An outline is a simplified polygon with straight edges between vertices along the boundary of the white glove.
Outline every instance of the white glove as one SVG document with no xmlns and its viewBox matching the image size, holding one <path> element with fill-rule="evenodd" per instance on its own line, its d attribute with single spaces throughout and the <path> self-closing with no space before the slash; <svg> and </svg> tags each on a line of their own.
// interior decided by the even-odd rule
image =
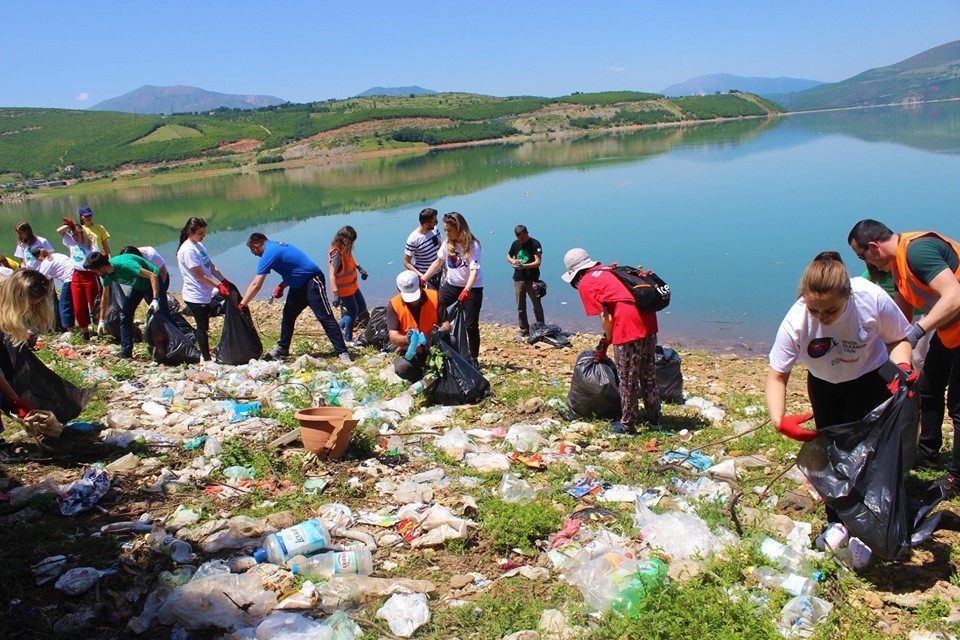
<svg viewBox="0 0 960 640">
<path fill-rule="evenodd" d="M 159 312 L 160 307 L 159 300 L 155 298 L 149 303 L 148 310 L 154 313 Z"/>
<path fill-rule="evenodd" d="M 106 332 L 106 325 L 104 320 L 100 320 L 98 324 L 96 329 L 98 337 L 99 336 L 103 336 Z"/>
</svg>

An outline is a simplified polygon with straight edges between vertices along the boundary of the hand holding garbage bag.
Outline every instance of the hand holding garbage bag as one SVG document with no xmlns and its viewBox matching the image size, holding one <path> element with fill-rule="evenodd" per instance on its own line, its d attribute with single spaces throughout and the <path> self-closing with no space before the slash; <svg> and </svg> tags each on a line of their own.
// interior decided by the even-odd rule
<svg viewBox="0 0 960 640">
<path fill-rule="evenodd" d="M 226 298 L 230 296 L 230 289 L 227 282 L 225 281 L 217 285 L 217 290 L 222 296 Z"/>
<path fill-rule="evenodd" d="M 600 339 L 594 352 L 595 357 L 598 362 L 602 360 L 606 357 L 607 350 L 610 344 L 610 342 L 605 336 Z"/>
<path fill-rule="evenodd" d="M 783 416 L 776 427 L 778 432 L 785 436 L 798 441 L 807 442 L 816 439 L 818 435 L 817 431 L 807 429 L 800 427 L 801 424 L 808 421 L 813 417 L 813 412 L 800 415 L 787 415 Z"/>
<path fill-rule="evenodd" d="M 911 363 L 897 363 L 897 367 L 903 372 L 903 375 L 896 375 L 887 386 L 892 396 L 896 394 L 900 387 L 901 383 L 905 384 L 909 387 L 908 398 L 912 398 L 915 392 L 912 388 L 919 378 L 920 372 L 913 370 Z"/>
<path fill-rule="evenodd" d="M 17 415 L 21 419 L 25 418 L 35 408 L 30 403 L 18 397 L 11 402 L 11 408 Z"/>
<path fill-rule="evenodd" d="M 458 294 L 457 300 L 461 303 L 463 303 L 469 298 L 470 292 L 468 289 L 463 289 L 459 295 Z"/>
</svg>

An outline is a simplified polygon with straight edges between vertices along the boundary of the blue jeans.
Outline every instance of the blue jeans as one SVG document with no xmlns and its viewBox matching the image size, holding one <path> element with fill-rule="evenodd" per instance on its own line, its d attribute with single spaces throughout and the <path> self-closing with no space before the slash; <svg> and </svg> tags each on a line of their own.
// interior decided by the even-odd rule
<svg viewBox="0 0 960 640">
<path fill-rule="evenodd" d="M 125 300 L 120 315 L 121 352 L 120 356 L 124 358 L 132 358 L 133 338 L 133 322 L 136 310 L 142 300 L 146 300 L 149 304 L 153 299 L 152 290 L 140 291 L 132 287 Z M 165 295 L 161 295 L 158 299 L 160 313 L 168 318 L 170 317 L 169 306 Z"/>
<path fill-rule="evenodd" d="M 299 288 L 289 288 L 281 319 L 280 336 L 277 343 L 277 347 L 288 352 L 291 344 L 296 320 L 305 308 L 309 306 L 322 326 L 336 353 L 347 353 L 347 348 L 338 323 L 333 314 L 332 308 L 328 299 L 325 286 L 325 279 L 322 273 L 318 273 Z"/>
<path fill-rule="evenodd" d="M 353 331 L 355 322 L 358 316 L 364 312 L 367 307 L 361 291 L 358 289 L 353 295 L 341 298 L 341 304 L 342 314 L 339 325 L 343 332 L 344 338 L 348 342 L 353 340 Z"/>
<path fill-rule="evenodd" d="M 71 282 L 65 282 L 62 287 L 59 296 L 59 312 L 62 325 L 64 329 L 71 329 L 75 323 L 75 317 L 72 298 L 71 287 Z"/>
</svg>

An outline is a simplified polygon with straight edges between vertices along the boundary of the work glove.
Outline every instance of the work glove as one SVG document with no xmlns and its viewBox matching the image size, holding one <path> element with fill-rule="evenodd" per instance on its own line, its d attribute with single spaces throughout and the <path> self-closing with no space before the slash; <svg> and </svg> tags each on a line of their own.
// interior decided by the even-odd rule
<svg viewBox="0 0 960 640">
<path fill-rule="evenodd" d="M 273 298 L 280 299 L 283 295 L 284 289 L 286 285 L 283 282 L 274 288 L 272 293 Z"/>
<path fill-rule="evenodd" d="M 148 304 L 148 311 L 155 313 L 159 312 L 160 306 L 159 299 L 155 298 Z"/>
<path fill-rule="evenodd" d="M 427 286 L 427 281 L 425 278 L 421 277 L 420 280 L 420 285 L 421 289 L 425 289 Z"/>
<path fill-rule="evenodd" d="M 610 342 L 606 337 L 602 337 L 598 343 L 594 351 L 594 356 L 597 361 L 602 361 L 606 356 L 607 350 L 610 344 Z"/>
<path fill-rule="evenodd" d="M 98 323 L 96 331 L 98 336 L 103 336 L 106 332 L 106 324 L 104 320 L 100 320 Z"/>
<path fill-rule="evenodd" d="M 368 272 L 364 269 L 358 265 L 356 268 L 359 273 L 362 280 L 367 280 L 369 276 Z"/>
<path fill-rule="evenodd" d="M 803 428 L 799 426 L 813 417 L 813 412 L 800 415 L 786 415 L 782 417 L 776 428 L 778 432 L 785 436 L 798 441 L 805 442 L 816 439 L 818 435 L 817 431 Z"/>
<path fill-rule="evenodd" d="M 908 398 L 913 398 L 915 391 L 912 387 L 916 382 L 921 372 L 913 370 L 911 364 L 907 363 L 897 363 L 897 365 L 904 373 L 906 377 L 903 382 L 910 388 L 907 394 Z M 902 376 L 898 375 L 886 386 L 891 394 L 895 395 L 900 388 Z"/>
<path fill-rule="evenodd" d="M 470 293 L 469 289 L 465 289 L 461 291 L 461 292 L 458 296 L 457 300 L 461 303 L 465 303 L 469 297 Z"/>
<path fill-rule="evenodd" d="M 73 219 L 69 217 L 63 217 L 62 219 L 65 225 L 72 230 L 74 229 L 76 225 Z"/>
<path fill-rule="evenodd" d="M 226 280 L 217 285 L 217 290 L 224 298 L 228 298 L 230 295 L 230 289 Z"/>
<path fill-rule="evenodd" d="M 11 409 L 16 412 L 17 416 L 22 419 L 26 418 L 27 415 L 34 410 L 34 407 L 28 402 L 19 397 L 11 402 Z"/>
<path fill-rule="evenodd" d="M 403 357 L 409 361 L 414 359 L 419 351 L 426 346 L 427 342 L 426 336 L 421 331 L 412 328 L 408 333 L 409 345 Z"/>
<path fill-rule="evenodd" d="M 921 327 L 918 323 L 914 323 L 912 326 L 910 331 L 906 337 L 911 346 L 915 348 L 918 342 L 923 338 L 927 331 Z"/>
<path fill-rule="evenodd" d="M 341 301 L 340 297 L 338 293 L 334 293 L 331 298 L 330 301 L 332 307 L 340 307 L 341 303 Z"/>
</svg>

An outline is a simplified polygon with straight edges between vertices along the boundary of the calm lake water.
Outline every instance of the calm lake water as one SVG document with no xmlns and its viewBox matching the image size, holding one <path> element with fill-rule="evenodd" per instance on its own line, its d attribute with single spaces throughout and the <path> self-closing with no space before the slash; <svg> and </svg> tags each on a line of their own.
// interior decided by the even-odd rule
<svg viewBox="0 0 960 640">
<path fill-rule="evenodd" d="M 254 273 L 256 260 L 243 244 L 252 230 L 295 244 L 324 265 L 330 240 L 339 227 L 350 223 L 360 234 L 355 253 L 372 277 L 362 285 L 369 305 L 382 304 L 394 293 L 394 277 L 402 268 L 402 246 L 423 207 L 462 212 L 483 244 L 485 281 L 484 321 L 516 322 L 509 264 L 505 260 L 515 224 L 524 223 L 544 247 L 543 277 L 550 287 L 544 302 L 547 318 L 568 330 L 598 331 L 597 318 L 585 318 L 576 292 L 560 280 L 563 254 L 574 245 L 586 248 L 596 260 L 653 267 L 671 286 L 674 300 L 661 317 L 661 343 L 765 353 L 794 296 L 802 269 L 821 250 L 838 248 L 853 273 L 863 269 L 844 241 L 850 228 L 860 218 L 873 216 L 897 231 L 932 229 L 960 238 L 960 101 L 909 107 L 791 115 L 773 120 L 751 120 L 545 142 L 488 146 L 182 182 L 167 186 L 130 187 L 81 199 L 71 196 L 0 205 L 0 224 L 7 230 L 10 253 L 16 241 L 11 227 L 23 218 L 54 243 L 60 219 L 86 203 L 114 236 L 110 246 L 153 245 L 172 263 L 183 222 L 191 215 L 204 216 L 210 225 L 205 243 L 220 269 L 243 289 Z M 179 274 L 174 267 L 172 290 L 179 291 Z M 268 292 L 279 279 L 272 275 L 263 291 Z"/>
</svg>

